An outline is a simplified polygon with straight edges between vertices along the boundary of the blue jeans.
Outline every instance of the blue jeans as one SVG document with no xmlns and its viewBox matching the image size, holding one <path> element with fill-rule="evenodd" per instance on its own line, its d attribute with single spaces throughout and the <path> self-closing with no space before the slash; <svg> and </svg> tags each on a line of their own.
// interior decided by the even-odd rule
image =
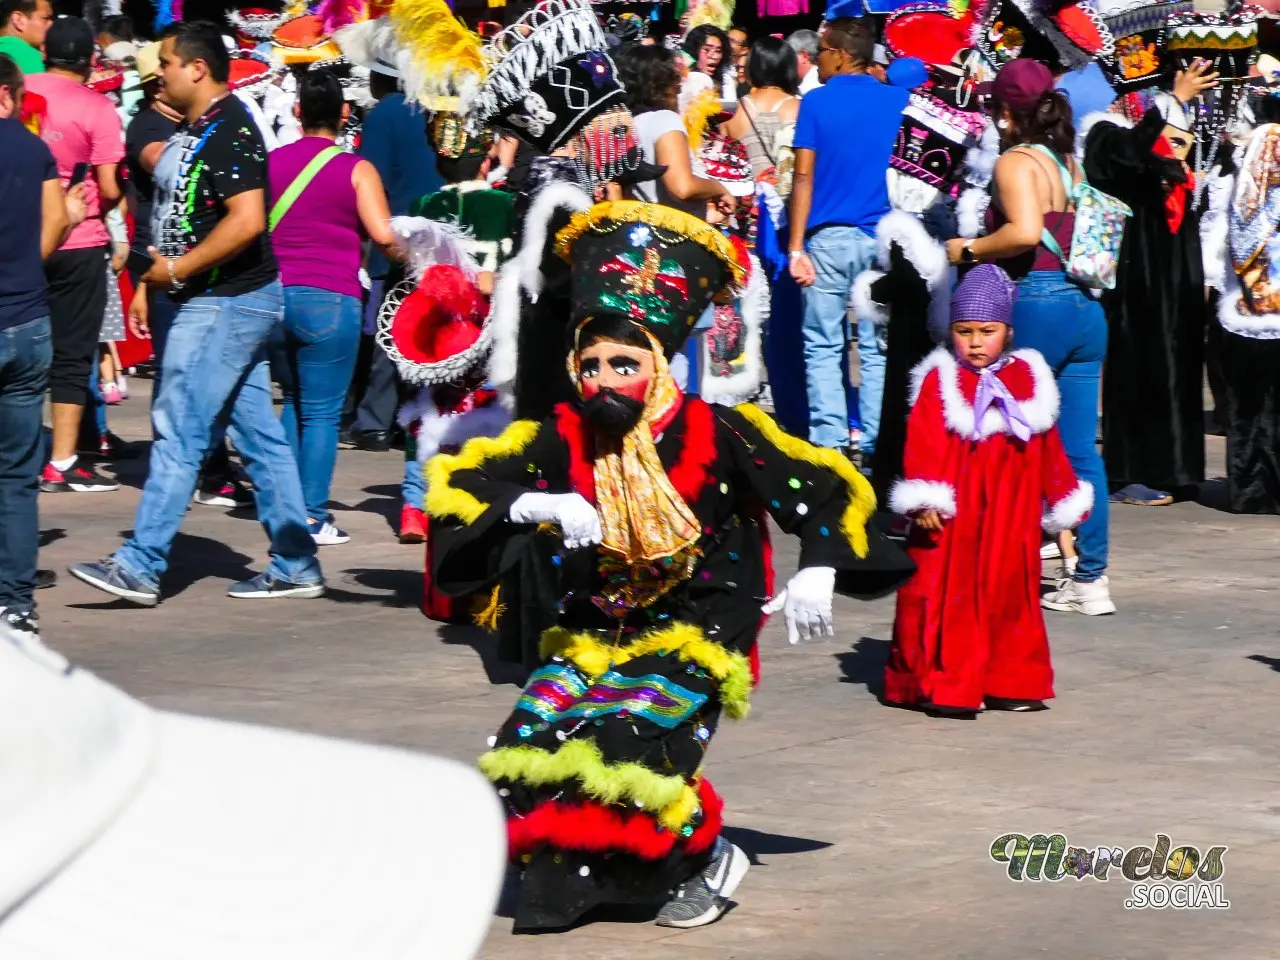
<svg viewBox="0 0 1280 960">
<path fill-rule="evenodd" d="M 809 412 L 809 440 L 816 445 L 831 448 L 848 447 L 850 425 L 846 370 L 850 336 L 848 314 L 850 296 L 856 276 L 872 266 L 876 253 L 876 238 L 857 227 L 831 226 L 819 230 L 806 239 L 806 250 L 817 274 L 815 284 L 804 289 L 804 315 L 802 327 Z M 873 319 L 857 318 L 861 381 L 858 400 L 864 454 L 873 452 L 878 431 L 885 376 L 885 356 L 878 343 Z"/>
<path fill-rule="evenodd" d="M 39 478 L 46 451 L 42 427 L 43 403 L 52 357 L 50 319 L 46 316 L 0 331 L 0 606 L 24 612 L 33 610 L 39 535 L 37 498 Z"/>
<path fill-rule="evenodd" d="M 424 466 L 421 462 L 418 455 L 418 447 L 416 443 L 406 445 L 406 459 L 404 475 L 402 483 L 402 504 L 424 511 L 424 504 L 426 489 Z"/>
<path fill-rule="evenodd" d="M 284 313 L 282 285 L 277 282 L 235 297 L 195 297 L 180 306 L 169 330 L 162 365 L 162 388 L 152 410 L 154 436 L 147 478 L 132 534 L 114 557 L 131 574 L 155 587 L 167 568 L 167 553 L 184 517 L 216 425 L 228 423 L 253 484 L 258 515 L 271 540 L 269 574 L 279 579 L 300 584 L 322 580 L 315 544 L 306 526 L 305 508 L 297 468 L 279 419 L 274 415 L 265 344 Z"/>
<path fill-rule="evenodd" d="M 1067 454 L 1077 478 L 1092 484 L 1095 498 L 1091 514 L 1076 532 L 1079 557 L 1075 580 L 1092 583 L 1105 574 L 1108 562 L 1108 488 L 1104 464 L 1096 445 L 1100 379 L 1109 336 L 1102 306 L 1068 281 L 1062 271 L 1032 271 L 1019 284 L 1013 310 L 1014 346 L 1039 350 L 1054 373 L 1062 397 L 1058 428 Z"/>
<path fill-rule="evenodd" d="M 282 425 L 297 464 L 308 518 L 319 521 L 331 519 L 327 506 L 336 459 L 341 412 L 354 369 L 361 336 L 361 299 L 311 287 L 284 287 L 285 320 L 272 334 L 269 347 L 271 373 L 283 391 Z"/>
</svg>

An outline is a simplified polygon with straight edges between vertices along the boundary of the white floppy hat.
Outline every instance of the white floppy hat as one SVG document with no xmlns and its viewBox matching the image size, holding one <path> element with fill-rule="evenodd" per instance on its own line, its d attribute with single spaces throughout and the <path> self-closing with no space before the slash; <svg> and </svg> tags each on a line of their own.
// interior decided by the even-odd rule
<svg viewBox="0 0 1280 960">
<path fill-rule="evenodd" d="M 474 957 L 488 928 L 503 877 L 506 843 L 502 815 L 491 786 L 477 772 L 454 761 L 295 733 L 154 711 L 39 645 L 0 628 L 0 956 L 8 960 L 296 960 L 467 960 Z"/>
</svg>

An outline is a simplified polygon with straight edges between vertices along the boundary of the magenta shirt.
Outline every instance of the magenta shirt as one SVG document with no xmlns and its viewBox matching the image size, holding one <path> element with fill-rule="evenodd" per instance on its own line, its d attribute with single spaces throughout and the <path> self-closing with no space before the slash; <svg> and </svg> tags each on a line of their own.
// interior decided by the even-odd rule
<svg viewBox="0 0 1280 960">
<path fill-rule="evenodd" d="M 352 184 L 353 171 L 360 158 L 346 153 L 334 158 L 315 176 L 278 224 L 271 237 L 284 285 L 312 287 L 360 298 L 363 292 L 358 275 L 361 264 L 364 233 L 359 219 L 355 189 Z M 333 142 L 322 137 L 306 137 L 272 151 L 268 156 L 269 203 L 272 207 L 312 159 Z"/>
</svg>

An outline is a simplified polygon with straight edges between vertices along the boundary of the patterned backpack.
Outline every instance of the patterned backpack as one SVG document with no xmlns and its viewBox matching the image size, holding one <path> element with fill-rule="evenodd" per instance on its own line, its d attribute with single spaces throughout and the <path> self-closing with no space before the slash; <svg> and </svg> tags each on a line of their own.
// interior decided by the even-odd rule
<svg viewBox="0 0 1280 960">
<path fill-rule="evenodd" d="M 1041 243 L 1060 259 L 1067 275 L 1080 286 L 1093 290 L 1109 290 L 1115 287 L 1119 253 L 1127 218 L 1132 217 L 1132 210 L 1121 201 L 1091 186 L 1084 180 L 1074 184 L 1071 172 L 1053 151 L 1041 144 L 1029 144 L 1053 160 L 1061 173 L 1065 193 L 1076 209 L 1070 256 L 1064 255 L 1060 245 L 1047 228 L 1042 230 Z"/>
</svg>

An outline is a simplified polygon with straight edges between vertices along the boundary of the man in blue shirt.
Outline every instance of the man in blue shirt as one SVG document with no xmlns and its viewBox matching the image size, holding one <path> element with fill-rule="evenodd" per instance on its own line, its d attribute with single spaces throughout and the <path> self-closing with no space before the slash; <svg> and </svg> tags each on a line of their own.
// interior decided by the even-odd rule
<svg viewBox="0 0 1280 960">
<path fill-rule="evenodd" d="M 412 203 L 444 186 L 436 168 L 437 157 L 430 144 L 427 132 L 427 115 L 415 105 L 408 103 L 398 88 L 398 74 L 392 65 L 377 59 L 370 67 L 370 93 L 379 101 L 366 116 L 361 133 L 359 154 L 373 164 L 383 181 L 392 216 L 408 215 Z M 395 367 L 379 346 L 373 344 L 368 378 L 351 427 L 351 444 L 360 449 L 385 450 L 399 397 Z M 371 335 L 376 327 L 376 317 L 388 285 L 387 278 L 391 267 L 385 256 L 374 248 L 369 254 L 367 270 L 372 284 L 366 307 L 365 332 Z"/>
<path fill-rule="evenodd" d="M 844 365 L 848 342 L 848 304 L 855 277 L 872 265 L 876 252 L 875 229 L 889 209 L 886 174 L 909 91 L 880 83 L 867 73 L 874 60 L 874 38 L 862 20 L 839 18 L 827 23 L 820 37 L 817 63 L 823 86 L 807 93 L 802 101 L 793 141 L 795 160 L 791 202 L 789 257 L 792 277 L 804 288 L 804 350 L 809 408 L 809 440 L 817 446 L 849 450 L 850 437 Z M 869 461 L 878 431 L 886 361 L 872 318 L 857 318 L 861 381 L 859 400 L 864 462 Z"/>
</svg>

